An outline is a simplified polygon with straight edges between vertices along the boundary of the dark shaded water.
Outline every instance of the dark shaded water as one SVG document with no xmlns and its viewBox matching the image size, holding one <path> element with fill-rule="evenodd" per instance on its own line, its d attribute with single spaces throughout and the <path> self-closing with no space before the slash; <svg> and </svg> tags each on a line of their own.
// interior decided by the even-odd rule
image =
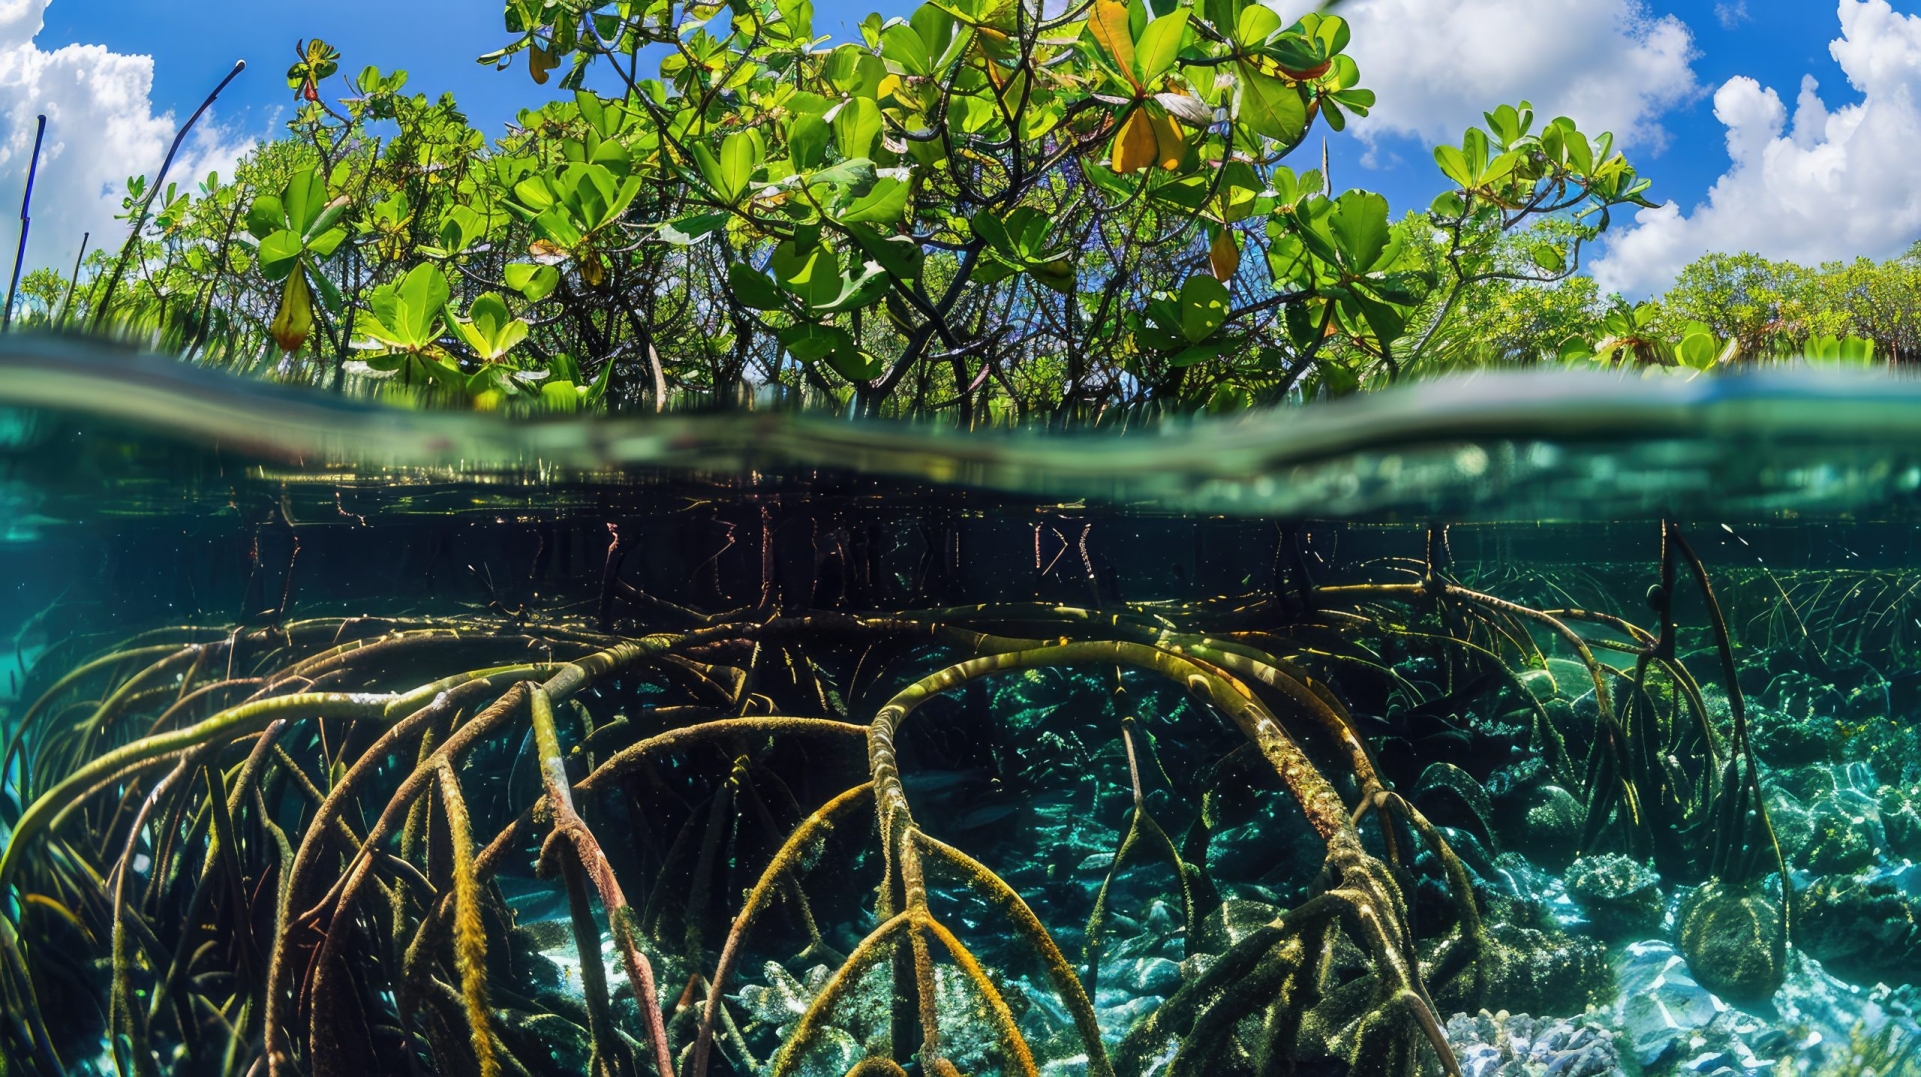
<svg viewBox="0 0 1921 1077">
<path fill-rule="evenodd" d="M 5 763 L 0 1049 L 9 1073 L 652 1073 L 658 1042 L 678 1073 L 1081 1073 L 1880 1074 L 1921 1072 L 1921 706 L 1920 391 L 1904 383 L 1784 378 L 1689 381 L 1483 379 L 1276 416 L 1076 437 L 939 434 L 772 414 L 528 425 L 344 406 L 52 347 L 0 359 L 0 653 Z"/>
</svg>

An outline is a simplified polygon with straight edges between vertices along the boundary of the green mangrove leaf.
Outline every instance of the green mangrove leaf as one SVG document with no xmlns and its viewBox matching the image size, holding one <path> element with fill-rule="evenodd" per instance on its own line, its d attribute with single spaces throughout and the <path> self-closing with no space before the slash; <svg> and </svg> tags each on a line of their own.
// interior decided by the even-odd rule
<svg viewBox="0 0 1921 1077">
<path fill-rule="evenodd" d="M 1258 134 L 1288 145 L 1298 142 L 1307 128 L 1306 102 L 1300 90 L 1258 70 L 1248 62 L 1235 64 L 1238 78 L 1236 111 L 1237 119 Z"/>
<path fill-rule="evenodd" d="M 1715 364 L 1720 348 L 1714 337 L 1705 333 L 1690 333 L 1683 338 L 1675 350 L 1676 357 L 1682 365 L 1698 370 L 1707 370 Z"/>
<path fill-rule="evenodd" d="M 246 215 L 246 228 L 255 239 L 263 240 L 273 233 L 287 228 L 287 216 L 283 205 L 278 197 L 271 195 L 260 195 L 251 205 Z"/>
<path fill-rule="evenodd" d="M 1238 15 L 1232 24 L 1232 36 L 1234 43 L 1244 48 L 1254 48 L 1262 45 L 1282 27 L 1281 16 L 1274 10 L 1262 3 L 1250 3 L 1240 9 Z"/>
<path fill-rule="evenodd" d="M 730 134 L 723 140 L 718 160 L 718 191 L 729 202 L 737 201 L 746 189 L 754 171 L 760 166 L 765 156 L 764 142 L 757 131 L 750 130 Z"/>
<path fill-rule="evenodd" d="M 291 230 L 281 230 L 266 237 L 260 242 L 258 254 L 262 271 L 270 280 L 284 280 L 298 264 L 305 249 L 300 236 Z"/>
<path fill-rule="evenodd" d="M 797 247 L 792 239 L 777 246 L 770 263 L 776 280 L 810 307 L 822 307 L 834 301 L 841 293 L 842 283 L 838 261 L 827 245 L 818 243 L 805 247 Z"/>
<path fill-rule="evenodd" d="M 1225 285 L 1210 275 L 1194 275 L 1183 284 L 1179 298 L 1181 332 L 1189 343 L 1198 344 L 1208 339 L 1223 325 L 1229 312 L 1229 293 Z"/>
<path fill-rule="evenodd" d="M 787 310 L 789 305 L 773 282 L 747 265 L 736 262 L 728 267 L 729 284 L 741 304 L 752 309 L 767 311 Z"/>
<path fill-rule="evenodd" d="M 796 170 L 811 171 L 821 166 L 825 161 L 827 148 L 832 132 L 826 122 L 818 115 L 803 114 L 796 117 L 789 128 L 788 143 L 791 159 Z"/>
<path fill-rule="evenodd" d="M 1076 279 L 1072 260 L 1062 258 L 1027 266 L 1028 274 L 1044 286 L 1065 295 L 1073 295 Z"/>
<path fill-rule="evenodd" d="M 1326 226 L 1340 254 L 1340 262 L 1352 271 L 1360 273 L 1373 272 L 1386 258 L 1391 237 L 1386 198 L 1376 193 L 1355 190 L 1346 192 L 1334 201 L 1333 209 L 1326 218 Z"/>
<path fill-rule="evenodd" d="M 880 49 L 882 58 L 892 65 L 893 69 L 904 74 L 916 76 L 925 76 L 931 73 L 931 60 L 927 46 L 920 34 L 910 24 L 897 22 L 884 27 L 880 33 Z"/>
<path fill-rule="evenodd" d="M 504 269 L 504 279 L 507 284 L 530 302 L 538 302 L 553 292 L 560 282 L 559 272 L 554 266 L 522 263 L 510 263 Z"/>
<path fill-rule="evenodd" d="M 850 159 L 871 158 L 882 129 L 881 113 L 875 102 L 867 98 L 854 98 L 843 104 L 834 114 L 832 125 L 835 142 L 843 158 Z"/>
<path fill-rule="evenodd" d="M 843 224 L 861 223 L 892 224 L 898 222 L 905 214 L 910 186 L 903 181 L 888 177 L 877 180 L 867 194 L 854 200 L 837 218 Z"/>
<path fill-rule="evenodd" d="M 311 167 L 294 174 L 281 195 L 285 208 L 287 226 L 303 236 L 309 233 L 327 206 L 326 187 L 325 180 Z"/>
<path fill-rule="evenodd" d="M 410 350 L 419 350 L 431 345 L 439 335 L 442 309 L 446 306 L 450 293 L 446 279 L 438 266 L 421 263 L 400 280 L 375 288 L 370 295 L 369 303 L 378 322 L 376 328 L 385 329 L 384 340 Z"/>
<path fill-rule="evenodd" d="M 1153 20 L 1146 28 L 1136 43 L 1134 72 L 1140 85 L 1150 86 L 1172 68 L 1179 53 L 1187 30 L 1188 11 L 1184 8 L 1178 8 Z"/>
<path fill-rule="evenodd" d="M 824 313 L 840 312 L 866 307 L 878 301 L 891 288 L 892 279 L 883 267 L 876 261 L 866 261 L 855 275 L 842 277 L 840 293 L 831 301 L 817 306 L 818 310 Z"/>
<path fill-rule="evenodd" d="M 455 331 L 483 361 L 491 363 L 502 359 L 527 336 L 529 328 L 526 322 L 512 317 L 503 298 L 498 293 L 487 292 L 476 298 L 470 308 L 469 321 L 449 320 Z"/>
<path fill-rule="evenodd" d="M 847 225 L 848 233 L 867 257 L 877 262 L 890 273 L 904 281 L 918 279 L 924 260 L 924 253 L 918 242 L 911 236 L 883 233 L 871 224 L 859 222 Z"/>
<path fill-rule="evenodd" d="M 795 325 L 779 331 L 778 338 L 796 360 L 805 363 L 817 362 L 838 350 L 854 348 L 852 338 L 846 331 L 838 328 L 809 322 Z"/>
<path fill-rule="evenodd" d="M 709 213 L 685 217 L 680 220 L 663 224 L 659 227 L 658 234 L 662 240 L 674 244 L 684 246 L 699 242 L 716 229 L 725 224 L 729 217 L 727 213 Z"/>
</svg>

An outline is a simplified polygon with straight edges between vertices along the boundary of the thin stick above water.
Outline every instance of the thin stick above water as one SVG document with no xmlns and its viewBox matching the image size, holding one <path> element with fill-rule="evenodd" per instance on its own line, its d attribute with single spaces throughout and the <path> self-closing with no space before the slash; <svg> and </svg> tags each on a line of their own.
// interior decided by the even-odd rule
<svg viewBox="0 0 1921 1077">
<path fill-rule="evenodd" d="M 35 142 L 30 160 L 21 212 L 21 228 L 15 263 L 12 272 L 4 311 L 0 311 L 0 331 L 10 328 L 11 319 L 27 243 L 30 224 L 30 207 L 38 160 L 46 127 L 46 115 L 38 115 Z"/>
<path fill-rule="evenodd" d="M 144 228 L 154 199 L 160 191 L 175 157 L 186 135 L 229 83 L 245 69 L 245 60 L 239 60 L 176 134 L 157 176 L 135 215 L 129 235 L 117 261 L 111 278 L 94 313 L 91 328 L 96 331 L 102 328 L 113 295 L 124 273 L 127 262 L 138 245 L 139 236 Z"/>
</svg>

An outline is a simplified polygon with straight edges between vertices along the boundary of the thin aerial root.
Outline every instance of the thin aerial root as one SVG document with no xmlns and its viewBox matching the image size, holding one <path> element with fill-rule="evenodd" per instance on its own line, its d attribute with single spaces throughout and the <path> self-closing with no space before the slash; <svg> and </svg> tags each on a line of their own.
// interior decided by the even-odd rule
<svg viewBox="0 0 1921 1077">
<path fill-rule="evenodd" d="M 1134 719 L 1129 716 L 1122 721 L 1122 736 L 1128 763 L 1133 804 L 1126 829 L 1097 893 L 1087 925 L 1083 959 L 1087 969 L 1087 985 L 1097 990 L 1101 950 L 1100 933 L 1112 884 L 1125 866 L 1143 830 L 1151 834 L 1168 857 L 1174 869 L 1181 891 L 1185 921 L 1193 930 L 1195 908 L 1187 870 L 1178 848 L 1147 809 L 1133 735 Z"/>
<path fill-rule="evenodd" d="M 652 965 L 637 944 L 638 924 L 601 847 L 575 809 L 553 718 L 550 693 L 541 685 L 529 685 L 530 710 L 544 786 L 554 817 L 555 833 L 570 840 L 574 857 L 596 888 L 626 966 L 647 1031 L 659 1077 L 672 1077 L 674 1071 L 667 1043 Z"/>
</svg>

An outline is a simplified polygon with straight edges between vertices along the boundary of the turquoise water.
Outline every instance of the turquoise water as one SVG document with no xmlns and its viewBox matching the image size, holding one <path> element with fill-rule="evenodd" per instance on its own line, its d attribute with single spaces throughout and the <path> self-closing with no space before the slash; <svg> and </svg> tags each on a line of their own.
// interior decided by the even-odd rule
<svg viewBox="0 0 1921 1077">
<path fill-rule="evenodd" d="M 818 1074 L 1856 1074 L 1921 1073 L 1920 544 L 1921 384 L 1805 373 L 1713 378 L 1483 377 L 1240 419 L 1108 418 L 1094 433 L 960 433 L 774 412 L 533 422 L 385 409 L 185 372 L 163 361 L 42 342 L 0 355 L 0 721 L 6 736 L 0 893 L 0 1055 L 8 1073 L 640 1073 Z"/>
</svg>

